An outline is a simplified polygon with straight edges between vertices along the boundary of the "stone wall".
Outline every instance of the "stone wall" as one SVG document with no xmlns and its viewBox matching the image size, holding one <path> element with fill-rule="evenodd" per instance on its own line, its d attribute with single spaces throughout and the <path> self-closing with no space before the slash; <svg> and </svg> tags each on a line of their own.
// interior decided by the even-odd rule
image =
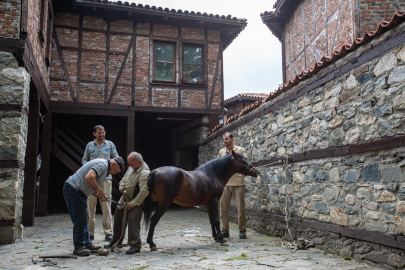
<svg viewBox="0 0 405 270">
<path fill-rule="evenodd" d="M 254 162 L 303 153 L 310 150 L 316 150 L 375 141 L 404 134 L 405 124 L 405 45 L 402 45 L 326 83 L 304 95 L 269 113 L 232 130 L 236 137 L 235 143 L 245 148 L 246 155 Z M 291 164 L 286 168 L 282 166 L 271 166 L 259 168 L 264 176 L 257 178 L 245 177 L 247 193 L 246 209 L 284 215 L 287 200 L 292 216 L 321 222 L 362 229 L 367 231 L 391 235 L 405 234 L 405 147 L 348 155 L 338 157 L 308 160 Z M 378 263 L 397 267 L 392 263 L 388 263 L 388 259 L 401 255 L 401 263 L 405 261 L 403 251 L 369 243 L 361 252 L 357 250 L 361 245 L 358 241 L 345 239 L 337 236 L 329 237 L 329 233 L 297 228 L 298 236 L 314 238 L 314 233 L 324 240 L 316 245 L 327 250 L 336 245 L 333 252 L 343 254 L 358 255 L 362 258 L 377 258 L 373 254 L 381 253 Z M 286 92 L 276 99 L 265 103 L 259 108 L 235 121 L 230 125 L 235 125 L 257 111 L 268 107 L 326 74 L 326 69 L 322 71 Z M 199 159 L 200 165 L 216 157 L 222 146 L 221 135 L 200 148 Z M 392 37 L 393 30 L 404 29 L 402 25 L 380 37 L 371 44 L 366 44 L 336 63 L 335 68 L 344 64 L 350 59 Z M 284 225 L 275 221 L 262 221 L 253 226 L 268 233 L 282 235 Z M 220 129 L 211 136 L 222 133 Z"/>
<path fill-rule="evenodd" d="M 27 113 L 28 107 L 30 76 L 24 68 L 18 67 L 18 63 L 11 53 L 0 52 L 0 105 L 13 105 L 17 110 L 0 110 L 0 164 L 5 166 L 0 166 L 0 206 L 0 221 L 2 224 L 9 223 L 9 226 L 0 226 L 0 244 L 13 243 L 20 235 L 22 208 L 22 204 L 24 177 L 24 167 L 17 164 L 24 164 L 27 135 L 28 117 Z M 13 164 L 17 166 L 8 166 L 5 164 Z"/>
</svg>

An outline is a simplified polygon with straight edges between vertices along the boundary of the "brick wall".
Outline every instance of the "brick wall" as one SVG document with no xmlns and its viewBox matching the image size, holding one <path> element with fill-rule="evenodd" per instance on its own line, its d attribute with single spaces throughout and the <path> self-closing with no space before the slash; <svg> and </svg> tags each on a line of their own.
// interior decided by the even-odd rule
<svg viewBox="0 0 405 270">
<path fill-rule="evenodd" d="M 18 39 L 19 37 L 20 20 L 21 10 L 21 0 L 0 0 L 0 10 L 2 11 L 0 14 L 0 37 Z"/>
<path fill-rule="evenodd" d="M 354 35 L 353 32 L 352 0 L 327 0 L 326 2 L 322 0 L 306 0 L 301 2 L 285 24 L 284 28 L 285 36 L 286 81 L 293 78 L 299 73 L 306 70 L 310 67 L 323 56 L 330 55 L 333 50 L 339 47 L 343 44 L 352 40 Z"/>
<path fill-rule="evenodd" d="M 377 1 L 373 0 L 359 0 L 359 4 L 360 12 L 359 11 L 360 19 L 361 33 L 365 33 L 368 31 L 375 30 L 375 27 L 382 21 L 389 21 L 392 17 L 394 13 L 398 10 L 399 5 L 403 11 L 405 9 L 405 5 L 404 1 L 395 1 L 397 5 L 393 5 L 393 1 L 387 0 L 381 0 Z"/>
<path fill-rule="evenodd" d="M 178 107 L 178 88 L 181 83 L 181 78 L 177 76 L 173 86 L 168 87 L 163 83 L 153 81 L 152 75 L 153 67 L 153 48 L 151 39 L 158 41 L 162 39 L 165 41 L 169 40 L 176 44 L 179 34 L 179 28 L 162 24 L 137 23 L 136 27 L 135 54 L 132 50 L 133 46 L 129 47 L 132 38 L 133 28 L 133 21 L 118 20 L 110 23 L 110 31 L 114 31 L 109 40 L 109 64 L 107 88 L 107 99 L 109 98 L 125 57 L 125 52 L 130 51 L 111 101 L 112 104 L 131 105 L 132 91 L 132 69 L 135 68 L 135 106 Z M 86 80 L 80 84 L 79 102 L 98 103 L 104 103 L 106 68 L 105 64 L 107 43 L 106 34 L 108 23 L 99 17 L 83 16 L 83 27 L 98 31 L 87 30 L 82 32 L 81 73 L 81 80 Z M 198 28 L 181 27 L 181 36 L 184 43 L 190 40 L 196 41 L 203 45 L 208 40 L 204 54 L 208 61 L 207 72 L 203 72 L 207 79 L 205 87 L 200 85 L 201 89 L 192 90 L 186 89 L 182 91 L 180 108 L 205 108 L 206 92 L 210 96 L 215 71 L 217 71 L 217 80 L 214 91 L 212 108 L 217 109 L 221 108 L 222 94 L 221 75 L 222 63 L 217 61 L 220 41 L 220 31 L 207 30 L 207 38 L 204 29 Z M 56 30 L 69 77 L 72 83 L 72 89 L 75 95 L 77 94 L 77 77 L 79 37 L 79 31 L 75 29 L 67 29 L 62 27 L 78 27 L 80 18 L 78 15 L 58 13 L 55 17 Z M 51 101 L 72 101 L 63 70 L 55 45 L 52 50 L 51 81 Z M 136 67 L 132 66 L 134 56 Z M 150 92 L 151 82 L 153 82 L 153 88 Z M 181 63 L 176 63 L 177 68 Z M 151 91 L 152 96 L 148 97 Z"/>
</svg>

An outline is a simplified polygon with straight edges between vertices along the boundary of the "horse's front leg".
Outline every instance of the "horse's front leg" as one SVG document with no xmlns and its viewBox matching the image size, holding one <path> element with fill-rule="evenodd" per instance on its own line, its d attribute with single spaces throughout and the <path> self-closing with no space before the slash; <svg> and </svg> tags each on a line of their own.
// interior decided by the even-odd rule
<svg viewBox="0 0 405 270">
<path fill-rule="evenodd" d="M 222 235 L 220 228 L 219 214 L 218 207 L 218 202 L 216 201 L 214 201 L 211 205 L 213 216 L 215 226 L 216 230 L 217 239 L 218 239 L 222 246 L 227 246 L 229 245 Z"/>
<path fill-rule="evenodd" d="M 207 207 L 207 209 L 209 217 L 210 222 L 212 229 L 212 234 L 214 238 L 215 241 L 218 242 L 219 242 L 218 238 L 217 237 L 215 226 L 215 222 L 214 220 L 213 213 L 211 205 L 206 205 Z"/>
</svg>

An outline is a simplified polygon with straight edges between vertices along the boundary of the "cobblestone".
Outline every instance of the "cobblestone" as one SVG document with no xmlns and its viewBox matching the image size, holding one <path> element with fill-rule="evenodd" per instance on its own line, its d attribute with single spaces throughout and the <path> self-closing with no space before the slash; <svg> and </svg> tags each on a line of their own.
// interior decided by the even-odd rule
<svg viewBox="0 0 405 270">
<path fill-rule="evenodd" d="M 230 234 L 229 247 L 223 247 L 212 240 L 211 229 L 206 213 L 200 212 L 194 208 L 175 208 L 168 211 L 161 219 L 157 226 L 154 239 L 158 248 L 158 252 L 150 252 L 149 246 L 145 243 L 146 233 L 143 229 L 141 235 L 143 246 L 140 253 L 135 255 L 125 255 L 125 248 L 120 248 L 121 253 L 111 253 L 106 257 L 93 255 L 76 259 L 53 259 L 58 264 L 47 269 L 140 269 L 156 270 L 175 269 L 270 269 L 296 270 L 313 269 L 379 269 L 353 260 L 347 261 L 335 254 L 327 254 L 317 249 L 299 250 L 293 253 L 289 249 L 281 245 L 280 238 L 267 236 L 256 232 L 250 229 L 247 230 L 247 239 L 241 240 L 237 238 L 238 234 L 237 224 L 230 223 Z M 72 225 L 68 214 L 56 214 L 46 217 L 36 217 L 36 226 L 25 228 L 23 239 L 12 245 L 0 246 L 0 252 L 1 258 L 0 269 L 43 269 L 43 263 L 39 261 L 35 266 L 31 261 L 31 257 L 48 254 L 72 254 Z M 101 226 L 97 226 L 95 236 L 94 244 L 105 244 Z M 199 234 L 182 234 L 178 231 L 190 230 L 199 226 Z M 101 224 L 102 215 L 96 215 L 97 224 Z M 390 260 L 402 265 L 402 261 L 394 257 Z"/>
</svg>

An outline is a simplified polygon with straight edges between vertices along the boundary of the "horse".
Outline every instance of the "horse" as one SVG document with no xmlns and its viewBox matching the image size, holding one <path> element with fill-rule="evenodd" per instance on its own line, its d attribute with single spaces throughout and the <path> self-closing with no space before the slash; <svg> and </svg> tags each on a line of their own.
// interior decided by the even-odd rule
<svg viewBox="0 0 405 270">
<path fill-rule="evenodd" d="M 212 234 L 216 242 L 220 242 L 224 246 L 228 245 L 221 232 L 218 211 L 218 202 L 229 179 L 236 173 L 257 177 L 259 173 L 246 159 L 243 155 L 232 151 L 232 153 L 220 158 L 212 160 L 192 171 L 186 171 L 176 167 L 167 166 L 154 169 L 149 175 L 147 185 L 148 183 L 149 194 L 145 201 L 144 212 L 144 216 L 150 219 L 144 220 L 145 224 L 150 224 L 147 241 L 150 246 L 151 251 L 156 251 L 157 249 L 153 239 L 154 230 L 158 222 L 172 202 L 182 206 L 190 207 L 202 205 L 206 204 L 212 229 Z M 158 202 L 158 207 L 151 219 L 152 207 L 152 202 Z"/>
</svg>

